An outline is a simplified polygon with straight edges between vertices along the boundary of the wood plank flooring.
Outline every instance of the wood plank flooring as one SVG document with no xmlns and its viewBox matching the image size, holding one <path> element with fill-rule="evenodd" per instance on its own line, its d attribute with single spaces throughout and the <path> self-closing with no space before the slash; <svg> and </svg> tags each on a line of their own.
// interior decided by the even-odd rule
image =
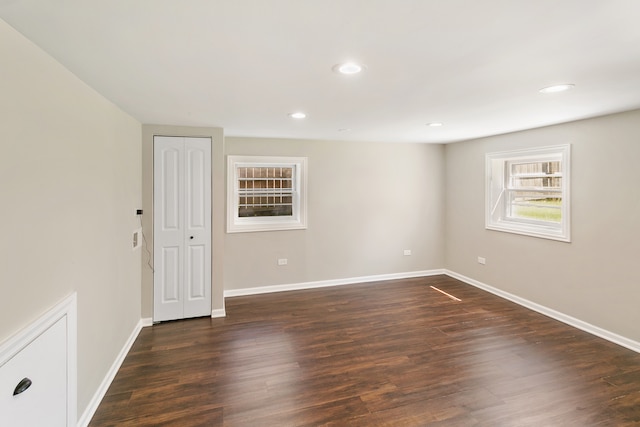
<svg viewBox="0 0 640 427">
<path fill-rule="evenodd" d="M 419 278 L 226 299 L 227 318 L 219 319 L 204 318 L 164 323 L 143 329 L 93 418 L 90 427 L 111 426 L 408 426 L 640 426 L 640 355 L 445 276 Z M 461 299 L 457 302 L 429 287 L 434 286 Z"/>
</svg>

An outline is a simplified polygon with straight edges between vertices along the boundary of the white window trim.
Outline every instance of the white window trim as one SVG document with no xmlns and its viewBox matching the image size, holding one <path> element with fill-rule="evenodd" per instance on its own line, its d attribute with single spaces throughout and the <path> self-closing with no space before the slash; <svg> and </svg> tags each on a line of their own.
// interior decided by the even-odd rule
<svg viewBox="0 0 640 427">
<path fill-rule="evenodd" d="M 512 233 L 566 242 L 570 242 L 570 178 L 571 174 L 570 155 L 570 144 L 493 153 L 486 154 L 485 221 L 486 229 Z M 562 196 L 561 221 L 558 225 L 532 220 L 507 218 L 504 214 L 506 210 L 505 203 L 505 182 L 507 174 L 506 165 L 512 162 L 523 160 L 543 161 L 548 160 L 562 160 L 562 181 L 561 192 Z"/>
<path fill-rule="evenodd" d="M 227 157 L 227 233 L 269 231 L 307 229 L 307 157 L 301 157 L 246 156 L 231 155 Z M 243 166 L 266 167 L 294 166 L 295 172 L 293 183 L 293 216 L 263 217 L 238 217 L 238 178 L 237 174 L 238 168 Z"/>
</svg>

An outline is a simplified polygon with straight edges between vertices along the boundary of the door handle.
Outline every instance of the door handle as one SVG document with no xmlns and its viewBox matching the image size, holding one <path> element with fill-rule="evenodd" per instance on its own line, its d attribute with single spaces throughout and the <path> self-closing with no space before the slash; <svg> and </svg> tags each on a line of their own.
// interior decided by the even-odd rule
<svg viewBox="0 0 640 427">
<path fill-rule="evenodd" d="M 21 380 L 15 388 L 13 394 L 13 396 L 19 395 L 25 391 L 32 385 L 32 381 L 28 378 L 25 377 L 25 378 Z"/>
<path fill-rule="evenodd" d="M 190 236 L 191 241 L 193 238 L 194 240 L 194 236 Z"/>
</svg>

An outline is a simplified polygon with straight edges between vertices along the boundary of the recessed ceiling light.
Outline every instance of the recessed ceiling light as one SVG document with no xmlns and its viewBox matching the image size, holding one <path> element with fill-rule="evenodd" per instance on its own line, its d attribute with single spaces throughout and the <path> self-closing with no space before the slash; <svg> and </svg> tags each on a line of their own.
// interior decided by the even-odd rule
<svg viewBox="0 0 640 427">
<path fill-rule="evenodd" d="M 432 123 L 428 123 L 427 126 L 432 127 L 439 127 L 443 125 L 443 123 L 439 122 L 430 122 Z"/>
<path fill-rule="evenodd" d="M 289 114 L 289 117 L 296 119 L 302 119 L 306 118 L 306 114 L 302 112 L 295 112 Z"/>
<path fill-rule="evenodd" d="M 569 90 L 575 87 L 575 85 L 573 84 L 558 84 L 560 85 L 556 85 L 543 88 L 539 90 L 540 93 L 544 93 L 544 94 L 561 92 Z"/>
<path fill-rule="evenodd" d="M 333 67 L 333 70 L 338 73 L 346 75 L 351 75 L 360 73 L 364 68 L 363 66 L 357 63 L 353 62 L 345 62 L 347 63 L 338 64 Z"/>
</svg>

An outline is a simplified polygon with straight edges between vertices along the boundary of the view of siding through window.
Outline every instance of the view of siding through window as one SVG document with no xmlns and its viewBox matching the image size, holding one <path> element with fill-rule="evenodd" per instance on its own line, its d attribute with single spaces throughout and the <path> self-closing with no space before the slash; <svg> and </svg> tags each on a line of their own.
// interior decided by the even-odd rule
<svg viewBox="0 0 640 427">
<path fill-rule="evenodd" d="M 294 167 L 288 166 L 286 167 L 238 167 L 238 189 L 239 196 L 238 217 L 293 216 L 293 185 Z"/>
<path fill-rule="evenodd" d="M 508 201 L 509 217 L 521 218 L 558 223 L 561 223 L 562 189 L 562 170 L 560 161 L 549 161 L 547 162 L 511 162 L 507 164 L 509 177 L 508 194 Z"/>
</svg>

